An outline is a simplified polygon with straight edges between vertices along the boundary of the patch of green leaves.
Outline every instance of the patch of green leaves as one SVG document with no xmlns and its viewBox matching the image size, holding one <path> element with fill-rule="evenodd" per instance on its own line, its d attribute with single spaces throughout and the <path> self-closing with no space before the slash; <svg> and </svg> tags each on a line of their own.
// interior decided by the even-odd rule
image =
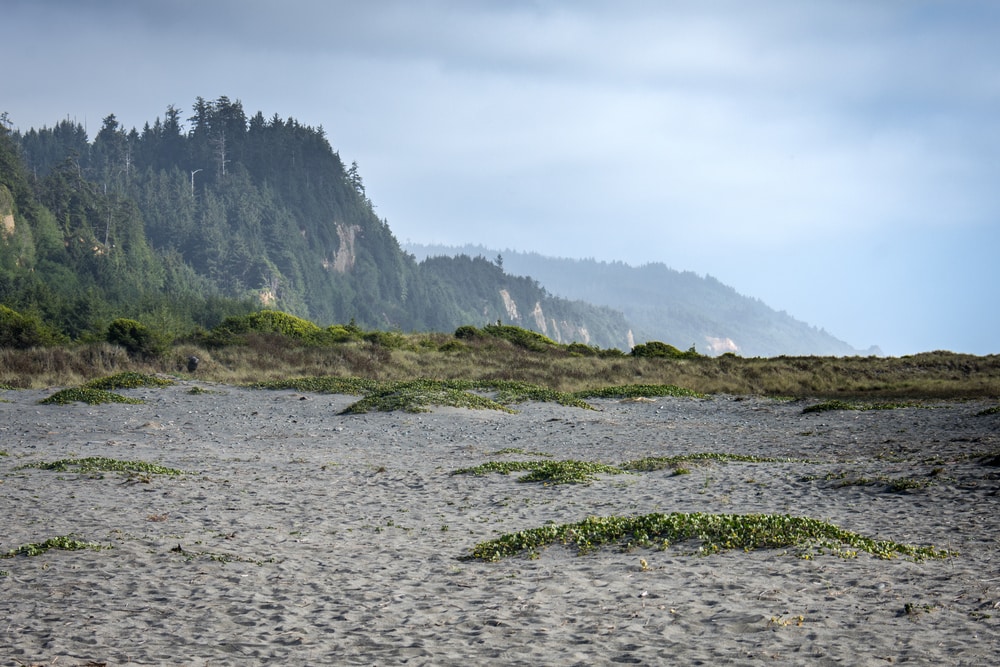
<svg viewBox="0 0 1000 667">
<path fill-rule="evenodd" d="M 917 407 L 925 407 L 919 403 L 909 402 L 899 402 L 877 403 L 850 402 L 835 399 L 808 406 L 802 410 L 803 414 L 831 411 L 846 410 L 866 411 L 875 410 L 887 410 Z"/>
<path fill-rule="evenodd" d="M 249 389 L 274 390 L 284 390 L 288 389 L 305 392 L 352 395 L 363 395 L 376 390 L 381 385 L 375 380 L 352 377 L 345 378 L 341 377 L 313 376 L 277 380 L 246 385 Z"/>
<path fill-rule="evenodd" d="M 127 389 L 146 387 L 155 387 L 160 388 L 175 385 L 174 381 L 139 372 L 127 371 L 85 382 L 81 387 L 92 389 L 104 390 Z"/>
<path fill-rule="evenodd" d="M 168 475 L 183 475 L 184 471 L 141 461 L 127 461 L 104 457 L 88 457 L 73 459 L 63 459 L 51 462 L 43 462 L 28 464 L 17 469 L 32 468 L 60 472 L 74 472 L 84 474 L 102 472 L 112 472 L 133 475 L 151 475 L 155 474 Z"/>
<path fill-rule="evenodd" d="M 548 525 L 505 535 L 476 545 L 467 558 L 493 562 L 522 553 L 536 556 L 537 550 L 554 544 L 573 545 L 582 553 L 610 544 L 616 544 L 626 549 L 637 547 L 667 548 L 672 544 L 690 541 L 700 543 L 696 553 L 706 555 L 732 549 L 754 550 L 764 548 L 798 548 L 807 559 L 815 549 L 829 550 L 843 557 L 855 557 L 858 551 L 864 551 L 882 560 L 904 555 L 915 562 L 928 558 L 947 558 L 956 553 L 929 546 L 915 546 L 870 538 L 812 518 L 770 514 L 755 514 L 656 513 L 630 517 L 590 517 L 579 523 Z"/>
<path fill-rule="evenodd" d="M 807 461 L 789 458 L 776 458 L 720 453 L 694 453 L 665 457 L 650 457 L 626 462 L 621 465 L 622 469 L 647 472 L 672 468 L 676 469 L 681 464 L 691 462 L 713 461 L 718 462 L 775 463 L 802 463 Z"/>
<path fill-rule="evenodd" d="M 494 400 L 466 391 L 450 387 L 446 383 L 429 381 L 389 383 L 379 390 L 373 392 L 343 410 L 341 414 L 361 414 L 374 411 L 388 412 L 400 410 L 413 413 L 429 411 L 430 406 L 446 406 L 473 409 L 486 409 L 514 413 L 512 409 Z"/>
<path fill-rule="evenodd" d="M 645 398 L 666 396 L 675 397 L 686 397 L 705 398 L 704 394 L 673 385 L 628 384 L 619 386 L 611 386 L 579 391 L 573 394 L 579 398 Z"/>
<path fill-rule="evenodd" d="M 1000 404 L 980 411 L 976 413 L 976 416 L 987 416 L 1000 413 Z"/>
<path fill-rule="evenodd" d="M 109 549 L 113 547 L 91 542 L 84 542 L 76 539 L 69 535 L 50 538 L 44 542 L 24 544 L 0 555 L 3 558 L 12 558 L 19 555 L 28 557 L 40 555 L 52 549 L 69 550 L 67 551 L 88 549 L 95 550 Z"/>
<path fill-rule="evenodd" d="M 105 390 L 82 387 L 63 389 L 44 399 L 40 400 L 38 404 L 49 405 L 65 405 L 77 402 L 93 405 L 109 403 L 142 404 L 143 400 L 123 396 Z"/>
<path fill-rule="evenodd" d="M 517 479 L 520 482 L 540 482 L 544 484 L 588 484 L 596 480 L 598 474 L 623 474 L 628 472 L 617 467 L 595 462 L 571 460 L 561 461 L 492 461 L 473 467 L 453 471 L 452 475 L 463 474 L 484 475 L 492 473 L 506 474 L 525 471 L 529 473 Z"/>
</svg>

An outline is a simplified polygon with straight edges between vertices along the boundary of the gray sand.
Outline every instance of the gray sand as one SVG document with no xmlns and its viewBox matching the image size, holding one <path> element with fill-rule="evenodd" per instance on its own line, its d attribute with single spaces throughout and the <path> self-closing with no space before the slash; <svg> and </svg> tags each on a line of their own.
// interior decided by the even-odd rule
<svg viewBox="0 0 1000 667">
<path fill-rule="evenodd" d="M 726 397 L 594 402 L 597 412 L 530 402 L 514 414 L 442 408 L 426 414 L 337 415 L 354 397 L 256 391 L 199 383 L 216 393 L 191 395 L 192 384 L 120 392 L 147 400 L 145 405 L 41 406 L 37 401 L 53 392 L 0 392 L 0 532 L 0 552 L 64 534 L 114 547 L 0 559 L 0 665 L 70 665 L 421 664 L 784 664 L 994 664 L 1000 645 L 1000 470 L 968 455 L 998 450 L 1000 415 L 977 416 L 987 402 L 940 402 L 929 408 L 802 414 L 805 403 Z M 871 537 L 958 550 L 956 558 L 918 562 L 818 554 L 808 561 L 785 549 L 696 556 L 692 544 L 624 552 L 613 546 L 582 555 L 562 545 L 495 563 L 462 560 L 476 543 L 510 532 L 599 515 L 679 512 L 784 513 L 820 519 Z M 709 452 L 807 459 L 816 463 L 715 463 L 691 466 L 688 476 L 664 471 L 601 477 L 590 485 L 519 484 L 516 475 L 450 475 L 453 470 L 493 460 L 524 460 L 532 455 L 492 454 L 505 447 L 614 464 L 640 457 Z M 140 480 L 113 473 L 98 475 L 17 468 L 29 463 L 90 455 L 158 463 L 191 473 Z M 840 476 L 926 480 L 926 487 L 893 493 L 881 484 L 842 486 Z"/>
</svg>

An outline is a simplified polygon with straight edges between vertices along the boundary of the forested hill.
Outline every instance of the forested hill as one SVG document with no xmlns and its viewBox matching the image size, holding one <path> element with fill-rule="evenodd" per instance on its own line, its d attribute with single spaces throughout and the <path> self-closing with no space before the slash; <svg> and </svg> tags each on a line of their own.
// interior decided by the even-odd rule
<svg viewBox="0 0 1000 667">
<path fill-rule="evenodd" d="M 876 348 L 860 351 L 822 330 L 795 319 L 784 312 L 777 312 L 759 300 L 741 295 L 712 277 L 677 271 L 659 263 L 635 267 L 619 262 L 609 263 L 596 261 L 546 257 L 539 254 L 490 249 L 479 246 L 448 247 L 411 244 L 405 248 L 417 257 L 451 255 L 465 253 L 502 256 L 505 269 L 511 273 L 529 275 L 538 280 L 555 295 L 620 308 L 632 327 L 637 342 L 648 340 L 670 341 L 685 348 L 693 343 L 699 351 L 714 354 L 734 352 L 744 356 L 811 355 L 847 356 L 882 353 Z"/>
<path fill-rule="evenodd" d="M 214 101 L 197 98 L 187 119 L 175 106 L 140 130 L 121 126 L 114 115 L 107 116 L 92 141 L 83 127 L 66 119 L 49 128 L 13 132 L 4 114 L 0 128 L 0 304 L 35 314 L 73 339 L 102 334 L 114 317 L 127 317 L 179 334 L 197 327 L 212 327 L 227 315 L 270 307 L 325 325 L 353 321 L 362 327 L 408 331 L 451 331 L 464 324 L 481 325 L 500 320 L 544 333 L 560 342 L 582 342 L 603 347 L 627 348 L 630 330 L 618 310 L 552 297 L 533 279 L 506 274 L 498 263 L 477 255 L 421 261 L 404 252 L 366 194 L 357 163 L 346 167 L 321 128 L 308 127 L 291 118 L 246 114 L 240 102 L 221 97 Z"/>
</svg>

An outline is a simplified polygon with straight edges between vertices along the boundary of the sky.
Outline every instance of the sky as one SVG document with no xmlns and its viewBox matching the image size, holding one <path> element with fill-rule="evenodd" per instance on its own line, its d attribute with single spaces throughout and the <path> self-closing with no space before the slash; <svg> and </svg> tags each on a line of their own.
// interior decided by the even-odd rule
<svg viewBox="0 0 1000 667">
<path fill-rule="evenodd" d="M 400 242 L 465 244 L 640 265 L 653 262 L 709 276 L 862 349 L 874 345 L 893 356 L 936 350 L 1000 354 L 1000 3 L 992 0 L 547 0 L 370 0 L 2 0 L 0 109 L 21 132 L 69 119 L 85 125 L 92 139 L 107 114 L 140 131 L 174 104 L 186 119 L 197 97 L 239 100 L 249 116 L 259 111 L 323 129 L 345 163 L 357 162 L 369 196 Z"/>
</svg>

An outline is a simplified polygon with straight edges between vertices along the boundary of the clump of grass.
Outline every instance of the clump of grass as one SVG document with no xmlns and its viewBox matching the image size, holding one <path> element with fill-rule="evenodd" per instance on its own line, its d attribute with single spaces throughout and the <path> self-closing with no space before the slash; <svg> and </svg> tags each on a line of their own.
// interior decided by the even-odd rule
<svg viewBox="0 0 1000 667">
<path fill-rule="evenodd" d="M 517 479 L 520 482 L 540 482 L 544 484 L 588 484 L 595 480 L 599 474 L 623 474 L 628 472 L 617 467 L 595 462 L 571 460 L 561 461 L 492 461 L 473 467 L 453 471 L 452 475 L 463 474 L 484 475 L 492 473 L 507 474 L 524 471 L 529 473 Z"/>
<path fill-rule="evenodd" d="M 998 406 L 993 406 L 980 411 L 976 413 L 976 416 L 987 416 L 995 414 L 1000 413 L 1000 405 L 996 405 Z"/>
<path fill-rule="evenodd" d="M 284 390 L 289 389 L 306 392 L 354 395 L 363 395 L 378 389 L 379 383 L 375 380 L 353 377 L 323 377 L 311 376 L 276 380 L 245 385 L 249 389 Z"/>
<path fill-rule="evenodd" d="M 534 451 L 526 451 L 522 448 L 508 447 L 510 448 L 504 448 L 490 453 L 490 455 L 524 455 L 546 457 L 552 457 L 553 455 L 549 453 Z"/>
<path fill-rule="evenodd" d="M 361 414 L 374 411 L 386 412 L 400 410 L 413 413 L 428 411 L 430 406 L 446 406 L 473 409 L 485 409 L 513 413 L 512 409 L 494 400 L 466 391 L 449 387 L 443 383 L 423 381 L 391 383 L 379 390 L 373 392 L 342 410 L 340 414 Z"/>
<path fill-rule="evenodd" d="M 594 409 L 576 394 L 557 391 L 526 382 L 493 380 L 490 381 L 478 381 L 470 384 L 468 388 L 496 392 L 496 400 L 507 405 L 531 401 L 544 402 L 553 402 L 570 407 L 576 407 L 584 409 Z M 455 384 L 456 380 L 449 383 Z"/>
<path fill-rule="evenodd" d="M 693 453 L 666 457 L 650 457 L 626 462 L 621 465 L 623 469 L 635 471 L 655 471 L 670 468 L 678 469 L 679 465 L 690 462 L 714 461 L 719 462 L 775 463 L 802 463 L 807 461 L 789 458 L 775 458 L 733 454 L 715 453 Z"/>
<path fill-rule="evenodd" d="M 70 535 L 48 538 L 44 542 L 24 544 L 0 555 L 3 558 L 12 558 L 19 555 L 29 557 L 40 555 L 52 549 L 69 550 L 67 551 L 89 549 L 94 550 L 111 549 L 111 546 L 105 546 L 97 543 L 80 541 Z"/>
<path fill-rule="evenodd" d="M 925 407 L 920 404 L 912 402 L 893 402 L 875 403 L 849 402 L 835 399 L 808 406 L 802 410 L 803 414 L 829 411 L 846 410 L 866 411 L 873 410 L 889 410 L 916 407 Z"/>
<path fill-rule="evenodd" d="M 82 384 L 84 388 L 102 390 L 127 389 L 146 387 L 155 387 L 160 388 L 175 385 L 174 381 L 139 372 L 127 371 L 92 380 Z"/>
<path fill-rule="evenodd" d="M 823 477 L 809 476 L 804 477 L 801 481 L 814 481 L 818 479 L 825 481 L 838 481 L 838 487 L 859 486 L 885 486 L 889 491 L 898 493 L 906 491 L 925 488 L 932 485 L 933 481 L 910 478 L 894 478 L 883 475 L 879 475 L 873 478 L 865 477 L 852 477 L 846 472 L 830 472 Z"/>
<path fill-rule="evenodd" d="M 18 469 L 32 468 L 60 472 L 74 472 L 83 474 L 103 472 L 112 472 L 133 475 L 184 475 L 184 471 L 141 461 L 127 461 L 104 457 L 87 457 L 74 459 L 63 459 L 51 462 L 43 462 L 28 464 L 19 467 Z"/>
<path fill-rule="evenodd" d="M 39 401 L 39 404 L 48 405 L 66 405 L 77 402 L 93 405 L 109 403 L 141 404 L 145 402 L 140 399 L 127 397 L 108 391 L 84 387 L 77 387 L 61 390 L 50 396 Z"/>
<path fill-rule="evenodd" d="M 686 397 L 705 398 L 704 394 L 673 385 L 661 384 L 652 385 L 648 384 L 627 384 L 619 386 L 612 386 L 578 391 L 573 394 L 580 398 L 643 398 L 667 396 L 674 397 Z"/>
<path fill-rule="evenodd" d="M 946 558 L 956 553 L 930 546 L 916 546 L 866 537 L 829 523 L 810 518 L 770 514 L 753 514 L 656 513 L 631 517 L 589 517 L 582 522 L 558 525 L 550 525 L 509 534 L 477 544 L 467 558 L 493 562 L 522 553 L 537 555 L 538 549 L 554 544 L 575 545 L 582 554 L 608 544 L 618 544 L 624 548 L 645 547 L 668 548 L 671 544 L 689 541 L 701 542 L 697 553 L 705 555 L 738 548 L 747 551 L 764 548 L 798 548 L 804 557 L 811 558 L 811 551 L 828 549 L 843 557 L 855 557 L 860 550 L 879 558 L 890 559 L 898 555 L 917 561 L 929 558 Z"/>
</svg>

